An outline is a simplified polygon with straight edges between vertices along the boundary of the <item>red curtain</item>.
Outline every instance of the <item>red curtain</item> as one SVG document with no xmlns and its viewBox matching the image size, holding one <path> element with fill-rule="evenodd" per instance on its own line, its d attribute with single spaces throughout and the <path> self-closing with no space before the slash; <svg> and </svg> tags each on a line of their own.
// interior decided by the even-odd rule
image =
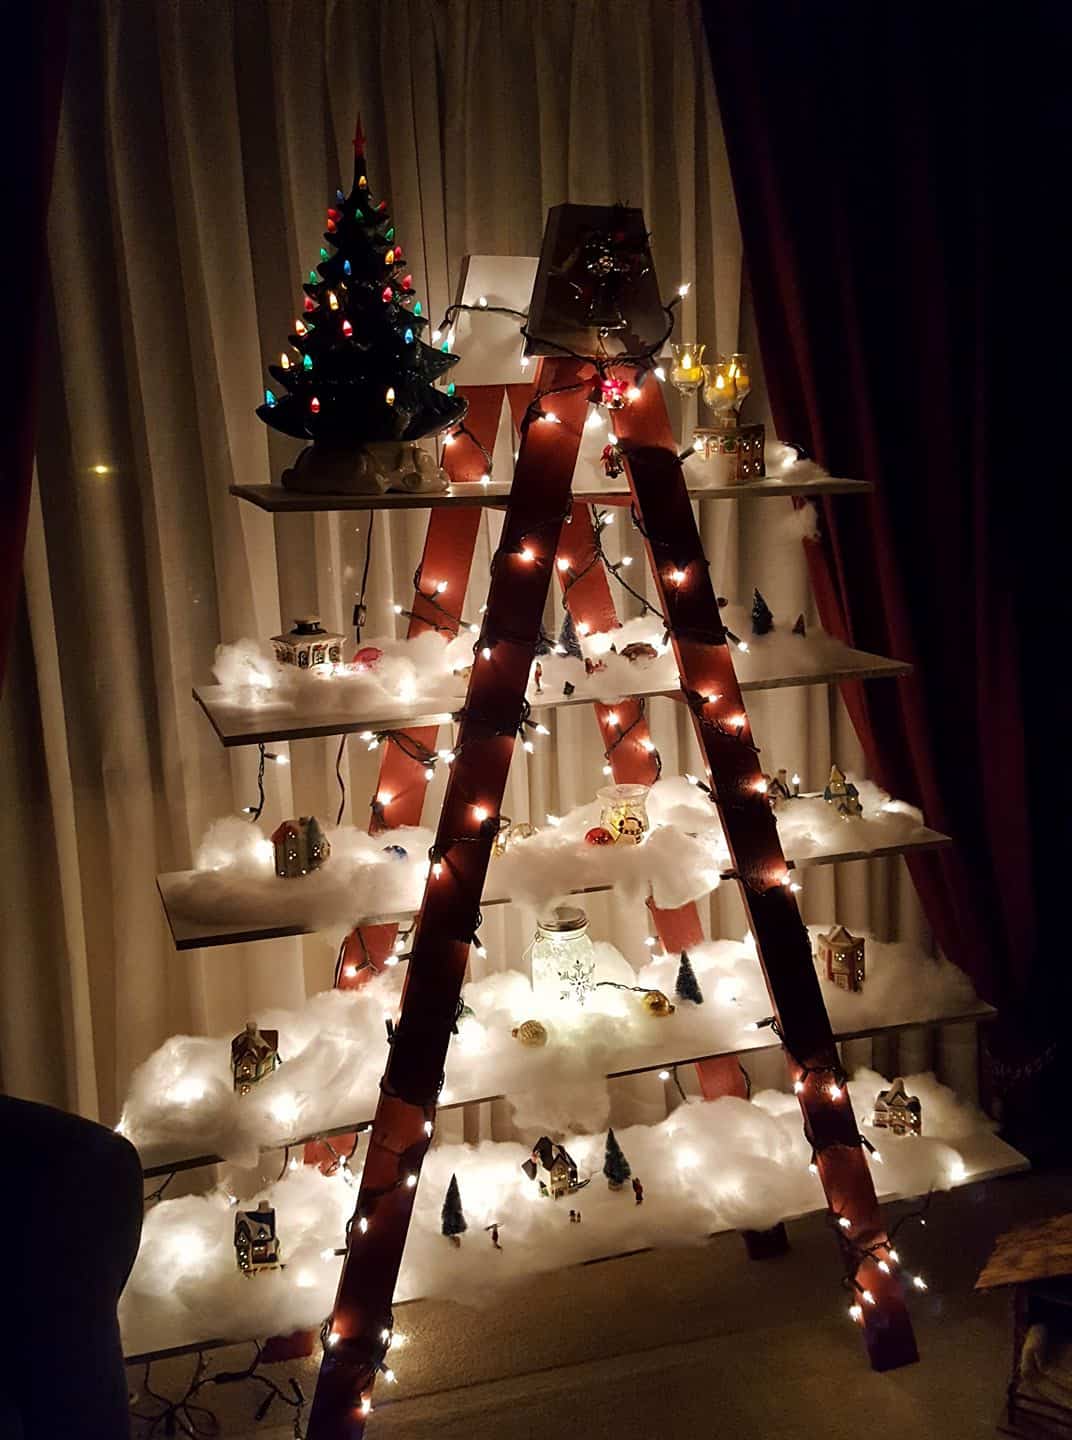
<svg viewBox="0 0 1072 1440">
<path fill-rule="evenodd" d="M 1064 530 L 1065 506 L 1051 466 L 1069 469 L 1045 387 L 1069 370 L 1065 331 L 1055 312 L 1068 285 L 1057 239 L 1068 151 L 1066 7 L 982 7 L 705 0 L 704 19 L 735 186 L 765 374 L 778 436 L 799 444 L 834 473 L 870 479 L 878 490 L 873 502 L 837 499 L 824 505 L 823 538 L 810 555 L 822 622 L 860 647 L 913 661 L 912 678 L 845 688 L 874 778 L 955 837 L 954 850 L 912 862 L 913 877 L 941 946 L 1008 1017 L 999 1048 L 1019 1065 L 1049 1055 L 1068 941 L 1053 949 L 1067 837 L 1057 831 L 1064 763 L 1068 715 L 1052 624 L 1057 587 L 1067 563 L 1046 536 Z"/>
<path fill-rule="evenodd" d="M 35 0 L 30 4 L 7 7 L 1 32 L 10 59 L 3 100 L 5 151 L 2 187 L 6 216 L 4 279 L 4 421 L 0 431 L 0 688 L 4 682 L 22 576 L 22 561 L 33 468 L 37 406 L 40 312 L 46 272 L 45 226 L 55 151 L 67 41 L 69 0 Z"/>
</svg>

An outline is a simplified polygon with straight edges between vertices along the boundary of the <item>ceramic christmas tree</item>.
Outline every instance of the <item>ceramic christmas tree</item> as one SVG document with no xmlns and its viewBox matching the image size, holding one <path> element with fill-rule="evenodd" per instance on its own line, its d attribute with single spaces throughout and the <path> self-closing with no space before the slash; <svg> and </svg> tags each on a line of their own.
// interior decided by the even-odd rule
<svg viewBox="0 0 1072 1440">
<path fill-rule="evenodd" d="M 773 627 L 773 615 L 759 589 L 754 589 L 751 611 L 751 619 L 752 633 L 757 636 L 769 633 Z"/>
<path fill-rule="evenodd" d="M 289 339 L 289 348 L 268 371 L 282 394 L 268 388 L 257 413 L 265 423 L 288 435 L 313 441 L 282 479 L 291 489 L 376 492 L 389 488 L 424 489 L 445 483 L 434 458 L 411 443 L 445 430 L 465 416 L 468 403 L 449 385 L 442 391 L 435 384 L 458 360 L 446 347 L 434 349 L 419 338 L 428 323 L 416 298 L 408 263 L 384 200 L 373 201 L 367 175 L 364 136 L 359 121 L 354 138 L 355 172 L 350 195 L 339 193 L 329 210 L 318 264 L 308 272 L 303 310 Z"/>
</svg>

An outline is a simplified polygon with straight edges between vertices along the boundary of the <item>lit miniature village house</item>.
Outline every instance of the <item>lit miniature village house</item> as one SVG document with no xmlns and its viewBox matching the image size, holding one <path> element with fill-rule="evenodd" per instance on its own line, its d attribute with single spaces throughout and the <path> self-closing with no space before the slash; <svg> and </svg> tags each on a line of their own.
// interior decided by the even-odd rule
<svg viewBox="0 0 1072 1440">
<path fill-rule="evenodd" d="M 863 991 L 866 972 L 865 957 L 865 939 L 854 937 L 842 924 L 836 924 L 829 932 L 818 937 L 819 957 L 828 981 L 847 991 L 854 992 Z"/>
<path fill-rule="evenodd" d="M 861 816 L 863 812 L 857 787 L 845 777 L 837 765 L 832 764 L 829 779 L 823 793 L 824 800 L 833 806 L 842 817 L 847 819 Z"/>
<path fill-rule="evenodd" d="M 274 1072 L 281 1062 L 278 1050 L 278 1030 L 261 1031 L 255 1021 L 247 1021 L 244 1031 L 232 1039 L 231 1058 L 234 1091 L 240 1095 L 247 1095 L 255 1085 L 268 1075 Z"/>
<path fill-rule="evenodd" d="M 276 1218 L 274 1209 L 267 1200 L 261 1200 L 255 1210 L 238 1210 L 235 1215 L 234 1244 L 238 1268 L 246 1275 L 250 1275 L 280 1267 L 280 1246 L 276 1231 Z"/>
<path fill-rule="evenodd" d="M 538 1180 L 540 1194 L 556 1199 L 583 1188 L 588 1182 L 579 1180 L 577 1165 L 563 1146 L 545 1136 L 536 1142 L 529 1160 L 523 1163 L 522 1169 L 530 1180 Z"/>
<path fill-rule="evenodd" d="M 887 1090 L 881 1090 L 876 1098 L 871 1124 L 877 1128 L 886 1128 L 896 1135 L 920 1135 L 922 1131 L 922 1111 L 919 1099 L 906 1093 L 904 1081 L 901 1077 L 896 1077 Z"/>
<path fill-rule="evenodd" d="M 331 853 L 331 846 L 314 816 L 283 821 L 272 834 L 276 875 L 285 878 L 295 878 L 318 868 L 328 859 Z"/>
<path fill-rule="evenodd" d="M 319 617 L 314 615 L 296 619 L 292 631 L 272 638 L 276 658 L 280 663 L 294 665 L 301 669 L 311 669 L 319 666 L 340 664 L 342 657 L 342 648 L 346 638 L 340 634 L 326 632 L 321 625 Z"/>
</svg>

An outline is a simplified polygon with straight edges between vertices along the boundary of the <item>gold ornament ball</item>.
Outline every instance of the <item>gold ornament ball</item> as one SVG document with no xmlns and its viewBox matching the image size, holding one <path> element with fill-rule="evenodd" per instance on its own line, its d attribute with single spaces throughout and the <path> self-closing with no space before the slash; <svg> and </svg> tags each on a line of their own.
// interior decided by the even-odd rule
<svg viewBox="0 0 1072 1440">
<path fill-rule="evenodd" d="M 537 1047 L 541 1047 L 547 1044 L 548 1038 L 548 1032 L 546 1028 L 541 1022 L 534 1020 L 529 1020 L 512 1029 L 511 1033 L 522 1045 Z"/>
<path fill-rule="evenodd" d="M 642 997 L 642 1005 L 649 1014 L 658 1017 L 665 1017 L 674 1013 L 676 1007 L 662 991 L 652 990 L 644 993 Z"/>
</svg>

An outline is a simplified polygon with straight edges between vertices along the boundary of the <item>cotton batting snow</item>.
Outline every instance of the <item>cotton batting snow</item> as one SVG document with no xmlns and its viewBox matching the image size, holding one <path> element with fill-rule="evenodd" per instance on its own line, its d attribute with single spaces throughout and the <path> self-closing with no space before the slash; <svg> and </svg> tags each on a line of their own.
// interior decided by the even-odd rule
<svg viewBox="0 0 1072 1440">
<path fill-rule="evenodd" d="M 608 1073 L 667 1065 L 679 1057 L 745 1052 L 775 1044 L 770 1030 L 753 1028 L 771 1010 L 751 936 L 743 942 L 710 941 L 688 952 L 705 1000 L 702 1006 L 678 999 L 673 1016 L 653 1017 L 625 984 L 660 989 L 673 999 L 679 956 L 658 956 L 637 974 L 615 946 L 596 941 L 596 980 L 613 983 L 597 985 L 585 1005 L 534 994 L 528 975 L 514 967 L 466 984 L 462 997 L 475 1014 L 461 1020 L 449 1050 L 442 1104 L 506 1095 L 513 1105 L 515 1124 L 553 1131 L 597 1130 L 606 1124 L 609 1111 Z M 245 1096 L 234 1095 L 230 1067 L 230 1037 L 172 1036 L 135 1072 L 120 1123 L 148 1166 L 186 1155 L 219 1154 L 238 1163 L 253 1164 L 259 1150 L 326 1129 L 372 1119 L 387 1053 L 384 1016 L 398 1017 L 404 966 L 398 966 L 358 990 L 322 992 L 297 1011 L 257 1010 L 260 1027 L 277 1029 L 282 1065 Z M 932 960 L 911 946 L 868 940 L 866 988 L 853 995 L 824 980 L 822 989 L 835 1032 L 855 1034 L 889 1024 L 912 1023 L 971 1012 L 979 1004 L 966 975 L 944 960 Z M 510 1032 L 532 1018 L 543 1022 L 549 1039 L 544 1047 L 525 1047 Z"/>
<path fill-rule="evenodd" d="M 767 1090 L 748 1102 L 733 1098 L 681 1104 L 664 1122 L 615 1130 L 623 1151 L 646 1194 L 638 1207 L 629 1187 L 612 1193 L 601 1175 L 605 1133 L 561 1137 L 589 1186 L 557 1201 L 541 1197 L 520 1168 L 541 1131 L 535 1126 L 521 1143 L 434 1144 L 424 1163 L 395 1302 L 437 1295 L 476 1305 L 511 1284 L 580 1261 L 650 1246 L 697 1243 L 713 1232 L 733 1228 L 766 1228 L 781 1219 L 824 1207 L 821 1187 L 806 1169 L 810 1156 L 795 1098 Z M 266 1197 L 275 1207 L 285 1269 L 247 1279 L 236 1268 L 232 1241 L 234 1209 L 225 1190 L 160 1202 L 146 1214 L 141 1249 L 119 1309 L 127 1354 L 214 1338 L 239 1339 L 316 1326 L 331 1310 L 341 1262 L 335 1255 L 356 1202 L 356 1188 L 342 1175 L 300 1168 L 242 1200 L 247 1207 Z M 876 1093 L 890 1083 L 873 1071 L 860 1070 L 849 1085 L 851 1100 L 865 1134 L 879 1147 L 884 1163 L 872 1167 L 879 1193 L 912 1195 L 970 1180 L 973 1162 L 985 1169 L 990 1122 L 929 1075 L 907 1076 L 906 1086 L 923 1103 L 923 1137 L 897 1137 L 866 1124 Z M 440 1209 L 452 1173 L 457 1175 L 468 1230 L 457 1249 L 440 1234 Z M 498 1223 L 502 1251 L 494 1249 L 484 1229 Z M 568 1209 L 580 1209 L 582 1224 L 569 1224 Z M 360 1171 L 360 1151 L 351 1168 Z"/>
</svg>

